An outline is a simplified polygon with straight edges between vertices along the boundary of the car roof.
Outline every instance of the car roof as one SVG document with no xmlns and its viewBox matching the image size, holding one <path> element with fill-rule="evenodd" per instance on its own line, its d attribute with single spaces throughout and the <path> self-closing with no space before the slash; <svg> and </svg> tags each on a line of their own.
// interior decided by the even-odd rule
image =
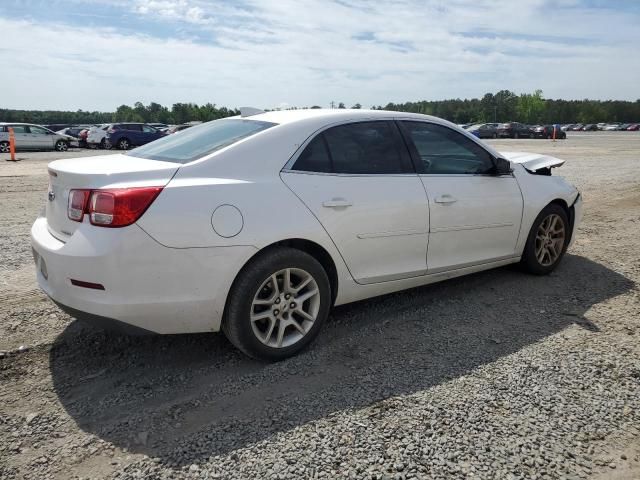
<svg viewBox="0 0 640 480">
<path fill-rule="evenodd" d="M 298 110 L 285 110 L 265 112 L 243 117 L 237 116 L 231 118 L 243 118 L 268 122 L 276 123 L 281 125 L 309 120 L 317 120 L 327 124 L 344 120 L 358 120 L 382 118 L 388 118 L 392 117 L 396 118 L 417 119 L 428 120 L 438 123 L 452 124 L 440 118 L 414 113 L 383 110 L 351 109 L 300 109 Z"/>
</svg>

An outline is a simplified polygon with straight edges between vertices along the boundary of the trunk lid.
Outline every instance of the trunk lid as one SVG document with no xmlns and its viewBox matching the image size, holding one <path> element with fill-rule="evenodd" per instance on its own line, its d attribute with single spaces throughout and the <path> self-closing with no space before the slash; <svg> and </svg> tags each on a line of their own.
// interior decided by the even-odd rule
<svg viewBox="0 0 640 480">
<path fill-rule="evenodd" d="M 549 169 L 559 167 L 565 163 L 565 160 L 542 154 L 523 152 L 500 152 L 500 155 L 511 162 L 522 164 L 524 168 L 531 172 L 535 172 L 541 169 Z"/>
<path fill-rule="evenodd" d="M 67 213 L 69 193 L 70 189 L 97 189 L 154 186 L 165 186 L 179 169 L 180 165 L 175 163 L 144 159 L 120 154 L 59 160 L 52 162 L 48 165 L 49 178 L 49 187 L 45 210 L 49 232 L 62 241 L 67 241 L 81 223 L 69 219 Z"/>
</svg>

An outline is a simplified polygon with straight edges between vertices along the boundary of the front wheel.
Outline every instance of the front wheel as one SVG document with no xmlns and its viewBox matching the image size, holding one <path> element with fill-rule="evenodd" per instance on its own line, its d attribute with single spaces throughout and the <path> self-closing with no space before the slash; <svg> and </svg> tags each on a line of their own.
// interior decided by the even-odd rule
<svg viewBox="0 0 640 480">
<path fill-rule="evenodd" d="M 55 145 L 55 150 L 59 152 L 65 152 L 67 151 L 69 147 L 68 143 L 62 140 L 59 140 Z"/>
<path fill-rule="evenodd" d="M 5 142 L 0 142 L 0 152 L 3 153 L 9 153 L 10 151 L 10 146 L 9 142 L 3 141 Z"/>
<path fill-rule="evenodd" d="M 277 361 L 294 355 L 306 346 L 316 337 L 328 315 L 331 301 L 331 289 L 327 274 L 321 264 L 307 253 L 291 248 L 271 249 L 252 261 L 241 271 L 230 292 L 222 327 L 224 333 L 231 342 L 242 351 L 251 357 L 262 360 Z"/>
<path fill-rule="evenodd" d="M 569 223 L 566 211 L 557 204 L 550 204 L 540 213 L 534 222 L 528 237 L 521 263 L 525 270 L 536 275 L 546 275 L 553 271 L 560 262 L 565 253 L 569 238 Z"/>
</svg>

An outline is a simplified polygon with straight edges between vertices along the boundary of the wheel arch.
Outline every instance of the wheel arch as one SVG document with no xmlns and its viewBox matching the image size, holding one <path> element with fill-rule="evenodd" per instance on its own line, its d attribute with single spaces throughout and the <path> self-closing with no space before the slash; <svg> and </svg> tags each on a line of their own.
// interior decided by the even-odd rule
<svg viewBox="0 0 640 480">
<path fill-rule="evenodd" d="M 268 255 L 271 250 L 281 247 L 285 247 L 294 248 L 310 255 L 319 262 L 327 274 L 329 280 L 331 291 L 331 306 L 335 303 L 338 291 L 338 274 L 336 265 L 330 253 L 323 247 L 319 244 L 310 240 L 299 238 L 291 238 L 280 240 L 270 244 L 262 248 L 249 257 L 238 271 L 228 291 L 224 309 L 223 322 L 226 315 L 226 311 L 229 299 L 229 295 L 240 276 L 251 263 L 261 256 Z"/>
<path fill-rule="evenodd" d="M 547 204 L 541 211 L 553 204 L 560 206 L 565 212 L 569 220 L 568 236 L 566 241 L 567 245 L 571 242 L 573 233 L 573 228 L 575 220 L 575 209 L 573 205 L 569 206 L 565 200 L 561 198 L 556 198 Z"/>
</svg>

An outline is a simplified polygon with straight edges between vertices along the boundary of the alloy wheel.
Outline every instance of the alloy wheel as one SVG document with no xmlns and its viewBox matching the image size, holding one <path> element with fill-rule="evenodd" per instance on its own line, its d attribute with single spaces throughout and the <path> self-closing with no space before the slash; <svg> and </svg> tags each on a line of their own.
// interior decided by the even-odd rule
<svg viewBox="0 0 640 480">
<path fill-rule="evenodd" d="M 59 141 L 56 145 L 56 150 L 60 152 L 63 152 L 68 150 L 68 146 L 66 142 L 62 141 Z"/>
<path fill-rule="evenodd" d="M 536 233 L 535 244 L 535 255 L 539 264 L 546 267 L 554 264 L 561 255 L 564 247 L 566 234 L 564 221 L 558 214 L 550 214 L 541 222 Z"/>
<path fill-rule="evenodd" d="M 263 344 L 273 348 L 286 348 L 300 341 L 311 329 L 318 316 L 320 309 L 320 290 L 316 281 L 313 276 L 304 270 L 297 268 L 288 268 L 279 271 L 264 280 L 254 296 L 250 312 L 250 319 L 253 332 L 257 339 Z"/>
<path fill-rule="evenodd" d="M 4 153 L 8 153 L 10 151 L 10 147 L 8 143 L 0 143 L 0 152 Z"/>
</svg>

